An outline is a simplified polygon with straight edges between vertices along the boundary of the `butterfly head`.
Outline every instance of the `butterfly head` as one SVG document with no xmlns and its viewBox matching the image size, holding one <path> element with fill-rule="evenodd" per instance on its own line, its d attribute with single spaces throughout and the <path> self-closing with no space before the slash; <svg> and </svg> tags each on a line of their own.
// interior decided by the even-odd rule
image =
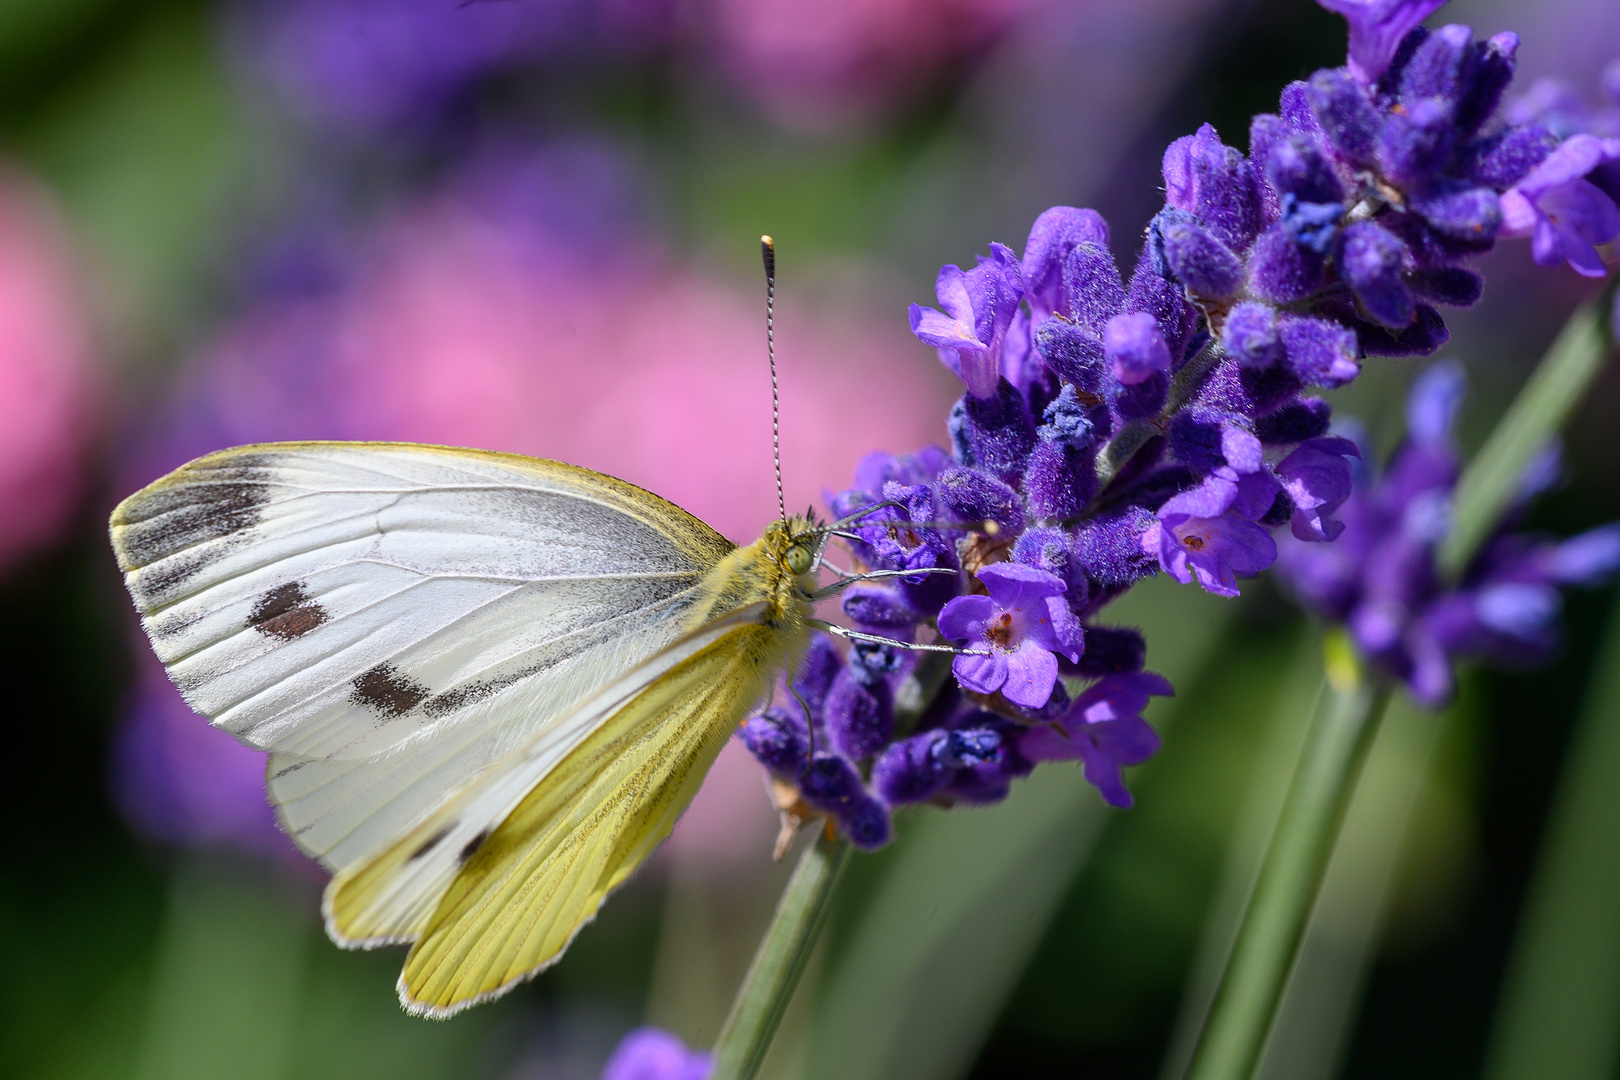
<svg viewBox="0 0 1620 1080">
<path fill-rule="evenodd" d="M 764 542 L 765 549 L 791 577 L 798 578 L 810 573 L 814 570 L 819 552 L 827 540 L 826 529 L 819 527 L 809 516 L 794 516 L 770 524 L 765 531 Z"/>
</svg>

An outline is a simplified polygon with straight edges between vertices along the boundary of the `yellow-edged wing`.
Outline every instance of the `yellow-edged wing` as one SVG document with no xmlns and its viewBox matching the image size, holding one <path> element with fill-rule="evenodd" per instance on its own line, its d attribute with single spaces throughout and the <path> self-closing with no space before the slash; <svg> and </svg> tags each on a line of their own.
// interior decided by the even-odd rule
<svg viewBox="0 0 1620 1080">
<path fill-rule="evenodd" d="M 444 1016 L 501 992 L 555 961 L 604 900 L 669 833 L 741 717 L 762 697 L 770 680 L 797 647 L 797 632 L 744 619 L 732 619 L 611 712 L 585 741 L 534 785 L 489 835 L 448 839 L 466 851 L 466 862 L 419 933 L 400 980 L 401 999 L 412 1012 Z M 364 913 L 415 850 L 479 814 L 454 805 L 352 876 L 333 881 L 328 914 L 342 933 L 358 930 L 346 922 Z M 476 796 L 484 802 L 497 797 L 502 781 L 493 778 Z"/>
</svg>

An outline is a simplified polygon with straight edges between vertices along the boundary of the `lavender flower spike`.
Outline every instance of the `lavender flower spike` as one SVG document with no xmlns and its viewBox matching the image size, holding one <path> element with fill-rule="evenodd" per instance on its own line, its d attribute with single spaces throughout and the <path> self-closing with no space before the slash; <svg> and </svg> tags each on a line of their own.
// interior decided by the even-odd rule
<svg viewBox="0 0 1620 1080">
<path fill-rule="evenodd" d="M 1140 539 L 1144 552 L 1157 557 L 1163 570 L 1184 584 L 1195 580 L 1210 593 L 1237 597 L 1236 576 L 1256 574 L 1270 566 L 1277 556 L 1276 545 L 1268 532 L 1236 511 L 1241 489 L 1234 471 L 1224 467 L 1211 474 L 1201 485 L 1167 499 Z"/>
<path fill-rule="evenodd" d="M 1062 597 L 1067 585 L 1054 574 L 1032 567 L 1000 562 L 983 568 L 977 573 L 990 595 L 958 596 L 946 604 L 938 616 L 938 630 L 948 640 L 965 642 L 970 649 L 985 650 L 987 654 L 956 656 L 952 668 L 960 685 L 973 692 L 989 694 L 1001 691 L 1008 701 L 1025 708 L 1038 709 L 1050 700 L 1058 673 L 1057 653 L 1077 663 L 1084 644 L 1079 620 Z"/>
<path fill-rule="evenodd" d="M 1106 676 L 1075 699 L 1068 711 L 1051 725 L 1033 728 L 1023 735 L 1018 750 L 1032 761 L 1081 759 L 1086 777 L 1112 806 L 1130 807 L 1133 799 L 1121 780 L 1121 767 L 1138 764 L 1152 756 L 1160 746 L 1160 737 L 1140 715 L 1151 696 L 1173 696 L 1171 684 L 1158 673 L 1144 671 Z"/>
<path fill-rule="evenodd" d="M 1553 267 L 1566 260 L 1580 275 L 1602 278 L 1607 270 L 1594 248 L 1620 235 L 1620 211 L 1613 196 L 1587 178 L 1601 167 L 1620 160 L 1620 138 L 1600 138 L 1583 132 L 1567 139 L 1521 181 L 1501 196 L 1503 236 L 1531 236 L 1533 256 L 1538 264 Z"/>
<path fill-rule="evenodd" d="M 1446 0 L 1317 0 L 1321 7 L 1344 16 L 1349 25 L 1349 52 L 1347 66 L 1353 76 L 1364 85 L 1371 85 L 1388 69 L 1403 38 L 1427 17 L 1443 5 Z"/>
</svg>

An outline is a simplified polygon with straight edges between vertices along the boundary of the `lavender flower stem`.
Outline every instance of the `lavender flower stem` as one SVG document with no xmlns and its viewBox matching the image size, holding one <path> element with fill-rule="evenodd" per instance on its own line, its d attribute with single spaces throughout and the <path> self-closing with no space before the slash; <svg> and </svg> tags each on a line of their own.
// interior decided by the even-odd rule
<svg viewBox="0 0 1620 1080">
<path fill-rule="evenodd" d="M 812 842 L 807 846 L 779 900 L 773 916 L 716 1041 L 711 1080 L 752 1080 L 760 1067 L 824 923 L 833 889 L 850 851 L 850 841 L 844 837 L 829 841 L 825 829 L 818 829 Z"/>
<path fill-rule="evenodd" d="M 1388 686 L 1367 675 L 1342 631 L 1332 631 L 1326 642 L 1328 679 L 1224 973 L 1186 1075 L 1188 1080 L 1247 1080 L 1253 1074 L 1299 948 L 1357 778 L 1389 700 Z"/>
<path fill-rule="evenodd" d="M 1439 553 L 1440 570 L 1450 579 L 1458 578 L 1496 526 L 1516 494 L 1523 471 L 1533 455 L 1557 432 L 1582 400 L 1603 367 L 1603 361 L 1614 345 L 1605 331 L 1603 314 L 1612 306 L 1613 285 L 1601 302 L 1584 304 L 1570 318 L 1556 340 L 1462 476 L 1457 487 L 1452 528 Z"/>
</svg>

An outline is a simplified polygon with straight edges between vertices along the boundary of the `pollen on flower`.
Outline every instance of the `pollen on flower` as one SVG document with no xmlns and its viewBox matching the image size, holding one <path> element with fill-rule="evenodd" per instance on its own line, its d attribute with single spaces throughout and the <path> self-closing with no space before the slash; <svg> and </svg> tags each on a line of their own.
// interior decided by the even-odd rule
<svg viewBox="0 0 1620 1080">
<path fill-rule="evenodd" d="M 987 626 L 984 633 L 985 638 L 993 644 L 1003 648 L 1009 647 L 1012 637 L 1012 613 L 1004 612 Z"/>
</svg>

